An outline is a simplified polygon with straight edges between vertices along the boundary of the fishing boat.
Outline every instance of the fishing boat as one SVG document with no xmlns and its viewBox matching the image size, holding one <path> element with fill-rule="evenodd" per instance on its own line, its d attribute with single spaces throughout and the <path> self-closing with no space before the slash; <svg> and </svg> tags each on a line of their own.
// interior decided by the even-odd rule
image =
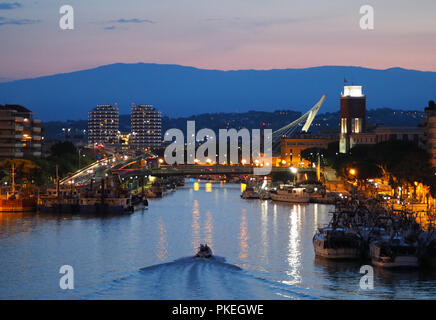
<svg viewBox="0 0 436 320">
<path fill-rule="evenodd" d="M 176 182 L 176 186 L 180 187 L 185 185 L 185 183 L 184 179 L 177 179 Z"/>
<path fill-rule="evenodd" d="M 243 199 L 259 199 L 259 194 L 255 191 L 253 187 L 248 187 L 242 192 L 241 197 Z"/>
<path fill-rule="evenodd" d="M 75 196 L 64 198 L 51 198 L 41 197 L 38 201 L 38 210 L 43 212 L 64 213 L 76 213 L 80 211 L 79 202 L 78 198 Z"/>
<path fill-rule="evenodd" d="M 102 213 L 107 214 L 121 214 L 127 212 L 133 212 L 134 210 L 131 204 L 131 197 L 121 198 L 113 198 L 109 197 L 105 198 L 103 203 L 100 198 L 96 198 L 92 197 L 93 198 L 80 198 L 79 203 L 79 213 L 100 214 Z"/>
<path fill-rule="evenodd" d="M 16 187 L 15 182 L 15 165 L 13 162 L 12 166 L 11 177 L 12 183 L 10 188 L 2 188 L 0 194 L 0 212 L 31 212 L 36 210 L 37 200 L 34 195 L 28 193 L 20 190 L 20 186 Z"/>
<path fill-rule="evenodd" d="M 310 201 L 310 197 L 305 188 L 287 187 L 286 188 L 280 189 L 273 191 L 270 192 L 270 196 L 272 200 L 277 201 L 287 202 L 294 203 L 307 203 Z"/>
<path fill-rule="evenodd" d="M 144 197 L 146 196 L 137 195 L 136 196 L 132 196 L 131 202 L 132 208 L 133 206 L 133 211 L 135 211 L 143 209 L 148 209 L 148 200 Z"/>
<path fill-rule="evenodd" d="M 147 198 L 160 198 L 163 196 L 164 192 L 164 190 L 161 186 L 157 185 L 152 185 L 147 191 Z"/>
<path fill-rule="evenodd" d="M 415 268 L 419 266 L 418 249 L 418 244 L 415 242 L 409 242 L 403 237 L 397 234 L 393 237 L 387 236 L 381 238 L 381 239 L 370 242 L 370 253 L 371 261 L 373 265 L 385 268 Z"/>
<path fill-rule="evenodd" d="M 21 198 L 18 196 L 17 198 L 13 197 L 7 198 L 9 197 L 5 197 L 1 199 L 0 200 L 0 212 L 31 212 L 36 210 L 36 199 L 34 198 L 29 197 Z"/>
<path fill-rule="evenodd" d="M 328 227 L 324 228 L 319 228 L 317 233 L 313 236 L 313 244 L 316 256 L 331 259 L 360 259 L 362 252 L 362 239 L 360 235 L 351 229 L 347 228 L 339 228 Z"/>
</svg>

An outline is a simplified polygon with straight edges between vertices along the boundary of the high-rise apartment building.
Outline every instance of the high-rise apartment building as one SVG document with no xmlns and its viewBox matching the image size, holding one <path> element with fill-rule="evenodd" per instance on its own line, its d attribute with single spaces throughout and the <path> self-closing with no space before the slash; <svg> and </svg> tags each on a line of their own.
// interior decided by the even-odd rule
<svg viewBox="0 0 436 320">
<path fill-rule="evenodd" d="M 97 107 L 93 109 L 89 112 L 88 125 L 88 144 L 97 144 L 101 143 L 106 144 L 113 144 L 117 143 L 117 139 L 119 124 L 119 113 L 117 105 L 114 106 L 110 105 L 97 105 Z"/>
<path fill-rule="evenodd" d="M 28 109 L 20 105 L 0 105 L 0 158 L 18 158 L 30 156 L 37 157 L 41 157 L 42 147 L 42 142 L 43 138 L 42 133 L 42 121 L 38 119 L 33 118 L 33 113 Z"/>
<path fill-rule="evenodd" d="M 161 127 L 162 121 L 161 116 L 161 112 L 156 109 L 150 105 L 132 105 L 131 120 L 131 134 L 129 144 L 130 142 L 131 147 L 138 149 L 142 149 L 150 147 L 160 147 L 162 138 L 161 135 Z"/>
</svg>

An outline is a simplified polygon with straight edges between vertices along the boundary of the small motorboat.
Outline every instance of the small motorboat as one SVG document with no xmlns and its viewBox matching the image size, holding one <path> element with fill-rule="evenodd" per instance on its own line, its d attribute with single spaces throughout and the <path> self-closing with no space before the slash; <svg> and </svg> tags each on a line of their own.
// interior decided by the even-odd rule
<svg viewBox="0 0 436 320">
<path fill-rule="evenodd" d="M 242 193 L 240 197 L 243 199 L 259 199 L 259 194 L 255 191 L 253 187 L 247 187 Z"/>
<path fill-rule="evenodd" d="M 212 257 L 212 250 L 206 245 L 208 244 L 202 245 L 204 244 L 200 244 L 199 250 L 195 256 L 195 257 L 200 258 L 208 258 Z"/>
</svg>

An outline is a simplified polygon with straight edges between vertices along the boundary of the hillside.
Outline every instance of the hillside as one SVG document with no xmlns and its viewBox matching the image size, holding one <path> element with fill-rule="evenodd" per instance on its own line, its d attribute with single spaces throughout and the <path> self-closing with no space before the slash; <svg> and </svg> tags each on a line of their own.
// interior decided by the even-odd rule
<svg viewBox="0 0 436 320">
<path fill-rule="evenodd" d="M 129 114 L 131 102 L 138 104 L 153 104 L 169 117 L 178 117 L 204 113 L 235 112 L 285 110 L 306 111 L 318 101 L 322 94 L 329 95 L 320 112 L 337 112 L 339 105 L 339 97 L 346 78 L 351 83 L 363 85 L 367 100 L 368 109 L 387 107 L 395 109 L 414 110 L 421 110 L 430 100 L 435 98 L 436 86 L 436 73 L 407 70 L 398 68 L 379 70 L 356 67 L 327 66 L 302 69 L 258 70 L 244 70 L 230 71 L 208 70 L 182 66 L 138 63 L 139 64 L 114 64 L 86 70 L 31 79 L 0 83 L 0 104 L 22 104 L 35 112 L 36 116 L 45 121 L 52 120 L 72 120 L 87 119 L 88 111 L 98 104 L 112 104 L 117 102 L 120 109 L 120 114 Z"/>
</svg>

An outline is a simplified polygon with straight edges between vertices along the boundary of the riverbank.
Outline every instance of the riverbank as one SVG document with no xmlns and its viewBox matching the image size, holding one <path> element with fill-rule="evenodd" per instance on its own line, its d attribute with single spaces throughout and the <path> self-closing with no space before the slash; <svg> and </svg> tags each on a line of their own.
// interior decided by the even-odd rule
<svg viewBox="0 0 436 320">
<path fill-rule="evenodd" d="M 186 185 L 164 197 L 150 201 L 148 212 L 103 217 L 77 214 L 24 213 L 0 214 L 0 239 L 2 246 L 0 253 L 0 298 L 21 299 L 98 299 L 114 298 L 121 299 L 166 299 L 180 297 L 199 299 L 274 299 L 432 299 L 436 294 L 436 275 L 432 272 L 389 273 L 375 269 L 374 290 L 364 291 L 359 288 L 361 262 L 330 262 L 315 258 L 312 243 L 312 237 L 317 227 L 330 222 L 332 206 L 317 204 L 296 205 L 266 201 L 246 201 L 240 198 L 241 184 L 186 180 Z M 199 243 L 208 243 L 216 255 L 225 259 L 225 264 L 218 265 L 186 263 L 178 259 L 193 256 Z M 75 290 L 64 291 L 55 285 L 59 282 L 59 268 L 67 263 L 75 269 Z M 202 281 L 195 281 L 205 277 L 212 280 L 205 287 L 201 287 Z"/>
</svg>

